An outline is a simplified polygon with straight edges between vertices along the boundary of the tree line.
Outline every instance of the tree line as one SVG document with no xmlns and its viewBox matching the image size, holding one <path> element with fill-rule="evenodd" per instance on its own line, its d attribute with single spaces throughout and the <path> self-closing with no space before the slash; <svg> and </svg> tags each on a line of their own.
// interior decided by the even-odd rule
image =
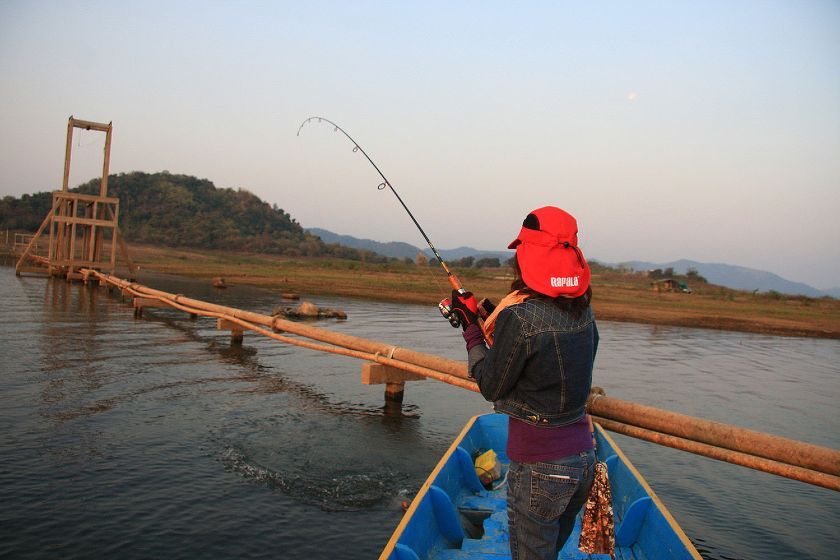
<svg viewBox="0 0 840 560">
<path fill-rule="evenodd" d="M 245 189 L 218 188 L 209 180 L 181 174 L 132 172 L 109 175 L 108 184 L 109 196 L 119 198 L 119 224 L 125 239 L 131 242 L 177 247 L 237 250 L 293 256 L 327 256 L 372 262 L 388 262 L 388 258 L 370 251 L 353 249 L 336 244 L 326 244 L 318 237 L 304 231 L 300 224 L 281 208 L 271 205 Z M 33 193 L 19 197 L 7 196 L 0 200 L 0 229 L 34 232 L 49 212 L 52 201 L 52 192 Z M 84 194 L 99 194 L 100 179 L 94 179 L 71 190 Z"/>
</svg>

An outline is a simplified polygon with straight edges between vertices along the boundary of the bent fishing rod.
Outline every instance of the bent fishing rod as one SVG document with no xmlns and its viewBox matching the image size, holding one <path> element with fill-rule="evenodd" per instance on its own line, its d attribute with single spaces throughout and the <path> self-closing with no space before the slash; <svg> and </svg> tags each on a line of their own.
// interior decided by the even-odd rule
<svg viewBox="0 0 840 560">
<path fill-rule="evenodd" d="M 327 118 L 317 116 L 313 116 L 304 120 L 297 131 L 297 137 L 305 125 L 311 121 L 324 122 L 334 126 L 334 132 L 341 132 L 353 145 L 353 152 L 360 152 L 375 169 L 383 181 L 377 186 L 378 190 L 389 188 L 407 213 L 423 237 L 447 275 L 447 279 L 454 290 L 461 294 L 467 293 L 458 278 L 449 268 L 413 214 L 400 196 L 376 164 L 359 144 L 341 127 Z M 460 319 L 457 313 L 452 313 L 451 302 L 445 298 L 438 306 L 442 315 L 455 327 L 460 326 Z"/>
</svg>

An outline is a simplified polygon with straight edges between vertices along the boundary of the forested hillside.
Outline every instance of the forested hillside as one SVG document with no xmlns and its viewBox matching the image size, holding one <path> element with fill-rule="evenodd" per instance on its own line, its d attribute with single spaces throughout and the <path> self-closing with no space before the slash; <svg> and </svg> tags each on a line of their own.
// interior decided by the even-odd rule
<svg viewBox="0 0 840 560">
<path fill-rule="evenodd" d="M 290 255 L 318 256 L 327 255 L 355 259 L 375 260 L 380 257 L 368 251 L 361 251 L 333 244 L 327 245 L 317 237 L 308 233 L 285 211 L 269 204 L 244 189 L 217 188 L 211 181 L 190 176 L 162 173 L 133 172 L 109 175 L 109 195 L 120 198 L 120 227 L 126 239 L 132 242 L 171 246 L 242 250 Z M 51 207 L 51 192 L 41 192 L 16 198 L 8 196 L 0 200 L 0 229 L 35 232 Z M 96 179 L 80 186 L 74 192 L 98 194 L 100 182 Z"/>
</svg>

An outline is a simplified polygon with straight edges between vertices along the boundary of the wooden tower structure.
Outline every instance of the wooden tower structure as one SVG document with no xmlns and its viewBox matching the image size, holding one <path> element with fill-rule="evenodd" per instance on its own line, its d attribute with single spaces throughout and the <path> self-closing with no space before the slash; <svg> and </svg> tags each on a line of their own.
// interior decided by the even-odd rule
<svg viewBox="0 0 840 560">
<path fill-rule="evenodd" d="M 118 246 L 132 274 L 136 272 L 118 227 L 119 199 L 107 195 L 112 129 L 112 123 L 106 124 L 76 119 L 72 115 L 68 121 L 64 171 L 62 189 L 52 193 L 52 205 L 50 211 L 18 260 L 15 273 L 28 272 L 39 272 L 57 276 L 65 276 L 69 280 L 82 278 L 78 269 L 88 268 L 115 273 Z M 105 139 L 102 176 L 98 195 L 69 192 L 69 181 L 73 135 L 76 128 L 106 133 Z M 45 251 L 39 250 L 42 246 L 41 237 L 46 235 L 49 241 Z M 35 265 L 26 267 L 27 262 Z"/>
</svg>

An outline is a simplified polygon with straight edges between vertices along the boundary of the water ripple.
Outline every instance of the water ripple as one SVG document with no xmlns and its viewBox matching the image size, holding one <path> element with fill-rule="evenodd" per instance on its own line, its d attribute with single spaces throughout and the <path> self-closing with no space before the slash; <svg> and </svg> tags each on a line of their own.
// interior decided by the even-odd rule
<svg viewBox="0 0 840 560">
<path fill-rule="evenodd" d="M 36 278 L 15 278 L 13 270 L 0 267 L 0 325 L 5 351 L 0 368 L 0 557 L 124 558 L 275 557 L 293 549 L 302 558 L 332 558 L 336 549 L 348 557 L 375 557 L 402 516 L 400 502 L 414 494 L 469 416 L 491 410 L 479 396 L 430 381 L 408 383 L 402 411 L 383 405 L 383 386 L 361 386 L 358 360 L 295 348 L 246 333 L 243 346 L 231 346 L 228 334 L 208 320 L 194 320 L 171 310 L 148 310 L 143 319 L 135 319 L 131 308 L 104 290 Z M 612 396 L 838 448 L 840 444 L 840 342 L 691 329 L 603 322 L 594 380 Z M 836 493 L 623 437 L 617 440 L 707 559 L 828 558 L 839 548 L 840 498 Z M 309 298 L 319 305 L 345 309 L 348 321 L 323 323 L 331 329 L 456 359 L 464 359 L 463 339 L 440 318 L 435 306 L 383 304 L 338 298 Z M 144 281 L 165 290 L 246 309 L 270 311 L 281 301 L 275 293 L 237 285 L 224 292 L 185 279 L 154 277 Z"/>
</svg>

